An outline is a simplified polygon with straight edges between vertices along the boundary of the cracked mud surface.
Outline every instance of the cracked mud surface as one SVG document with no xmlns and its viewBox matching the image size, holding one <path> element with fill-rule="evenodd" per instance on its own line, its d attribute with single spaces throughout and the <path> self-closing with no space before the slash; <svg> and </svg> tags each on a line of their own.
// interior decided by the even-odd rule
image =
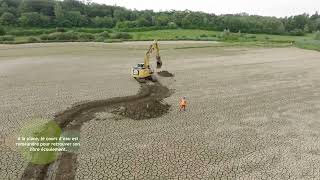
<svg viewBox="0 0 320 180">
<path fill-rule="evenodd" d="M 56 115 L 55 116 L 54 121 L 61 127 L 63 131 L 68 130 L 75 130 L 80 131 L 82 125 L 87 122 L 94 119 L 96 113 L 103 112 L 110 112 L 136 120 L 148 119 L 158 117 L 168 112 L 170 106 L 161 102 L 164 98 L 168 98 L 171 93 L 167 87 L 162 86 L 160 82 L 149 82 L 146 84 L 141 84 L 141 87 L 137 95 L 122 97 L 117 97 L 104 100 L 98 100 L 76 105 Z M 71 179 L 75 179 L 75 173 L 77 165 L 77 157 L 76 153 L 65 152 L 61 153 L 56 161 L 47 165 L 36 165 L 29 163 L 21 179 L 25 180 L 32 179 L 40 180 L 45 179 L 54 179 L 58 180 Z"/>
<path fill-rule="evenodd" d="M 175 74 L 174 79 L 160 77 L 161 84 L 176 91 L 165 100 L 171 107 L 169 112 L 160 117 L 144 120 L 134 120 L 109 112 L 96 113 L 94 119 L 83 124 L 81 128 L 81 147 L 76 156 L 78 164 L 75 173 L 75 179 L 255 179 L 317 179 L 320 175 L 320 128 L 319 124 L 320 110 L 320 54 L 317 52 L 291 48 L 258 49 L 250 48 L 213 48 L 174 49 L 177 47 L 202 45 L 160 44 L 164 69 Z M 77 102 L 85 103 L 95 100 L 134 95 L 139 91 L 138 83 L 129 77 L 129 70 L 132 65 L 142 61 L 146 46 L 132 43 L 124 44 L 66 44 L 51 44 L 43 47 L 20 49 L 18 45 L 1 52 L 0 63 L 1 97 L 2 101 L 0 111 L 1 128 L 0 155 L 0 176 L 5 179 L 20 179 L 28 164 L 11 145 L 10 141 L 17 131 L 32 117 L 50 117 Z M 178 112 L 178 100 L 185 95 L 188 100 L 187 112 Z"/>
</svg>

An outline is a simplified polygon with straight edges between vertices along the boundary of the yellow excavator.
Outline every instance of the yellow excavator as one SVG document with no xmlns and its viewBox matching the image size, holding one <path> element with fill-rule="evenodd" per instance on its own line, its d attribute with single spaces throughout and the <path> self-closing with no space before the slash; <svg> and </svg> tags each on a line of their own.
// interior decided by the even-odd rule
<svg viewBox="0 0 320 180">
<path fill-rule="evenodd" d="M 154 54 L 155 54 L 157 65 L 156 69 L 160 69 L 162 65 L 162 63 L 159 51 L 160 51 L 159 48 L 158 42 L 155 40 L 149 48 L 144 58 L 144 63 L 140 63 L 136 65 L 133 67 L 131 72 L 133 77 L 139 82 L 146 82 L 146 80 L 157 81 L 157 79 L 155 75 L 154 76 L 154 71 L 151 66 L 149 60 L 150 62 L 150 56 Z"/>
</svg>

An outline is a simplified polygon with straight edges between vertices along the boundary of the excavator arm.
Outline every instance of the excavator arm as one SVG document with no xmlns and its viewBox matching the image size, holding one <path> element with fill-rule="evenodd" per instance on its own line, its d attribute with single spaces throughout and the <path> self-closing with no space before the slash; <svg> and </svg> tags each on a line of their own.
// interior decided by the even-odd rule
<svg viewBox="0 0 320 180">
<path fill-rule="evenodd" d="M 159 47 L 157 41 L 155 40 L 152 45 L 151 44 L 146 54 L 145 55 L 144 60 L 144 64 L 145 68 L 148 68 L 150 64 L 150 55 L 155 53 L 156 57 L 157 65 L 157 69 L 160 69 L 162 65 L 161 57 L 160 56 Z"/>
</svg>

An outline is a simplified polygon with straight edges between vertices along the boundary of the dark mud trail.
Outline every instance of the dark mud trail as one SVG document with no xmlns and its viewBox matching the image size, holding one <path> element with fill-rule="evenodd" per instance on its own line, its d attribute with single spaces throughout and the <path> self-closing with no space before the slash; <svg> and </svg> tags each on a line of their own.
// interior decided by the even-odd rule
<svg viewBox="0 0 320 180">
<path fill-rule="evenodd" d="M 169 111 L 170 105 L 160 102 L 165 98 L 170 96 L 172 92 L 166 87 L 159 82 L 152 83 L 151 81 L 145 84 L 142 84 L 138 94 L 131 96 L 121 97 L 117 97 L 103 100 L 99 100 L 88 102 L 74 106 L 56 115 L 54 119 L 62 129 L 63 131 L 70 130 L 75 130 L 80 131 L 82 124 L 95 118 L 95 114 L 99 112 L 109 112 L 136 120 L 139 120 L 153 118 L 161 116 Z M 29 179 L 40 180 L 50 179 L 59 180 L 70 180 L 75 179 L 75 175 L 77 166 L 77 153 L 63 152 L 58 157 L 58 159 L 50 164 L 46 165 L 36 165 L 29 163 L 22 176 L 21 180 L 31 180 Z"/>
<path fill-rule="evenodd" d="M 167 71 L 162 71 L 158 72 L 158 75 L 164 77 L 174 77 L 174 74 L 171 73 Z"/>
</svg>

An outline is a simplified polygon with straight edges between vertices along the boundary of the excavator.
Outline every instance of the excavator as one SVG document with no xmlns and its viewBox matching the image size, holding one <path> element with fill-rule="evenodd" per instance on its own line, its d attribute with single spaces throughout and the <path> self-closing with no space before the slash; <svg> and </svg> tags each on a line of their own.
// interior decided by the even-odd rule
<svg viewBox="0 0 320 180">
<path fill-rule="evenodd" d="M 155 41 L 150 45 L 148 50 L 144 58 L 144 63 L 140 63 L 135 65 L 132 69 L 132 75 L 137 81 L 143 83 L 147 81 L 145 80 L 150 80 L 154 82 L 158 80 L 157 79 L 152 68 L 150 64 L 150 56 L 154 54 L 155 54 L 157 65 L 156 69 L 160 69 L 162 65 L 162 63 L 159 51 L 159 46 L 157 40 L 153 40 Z"/>
</svg>

